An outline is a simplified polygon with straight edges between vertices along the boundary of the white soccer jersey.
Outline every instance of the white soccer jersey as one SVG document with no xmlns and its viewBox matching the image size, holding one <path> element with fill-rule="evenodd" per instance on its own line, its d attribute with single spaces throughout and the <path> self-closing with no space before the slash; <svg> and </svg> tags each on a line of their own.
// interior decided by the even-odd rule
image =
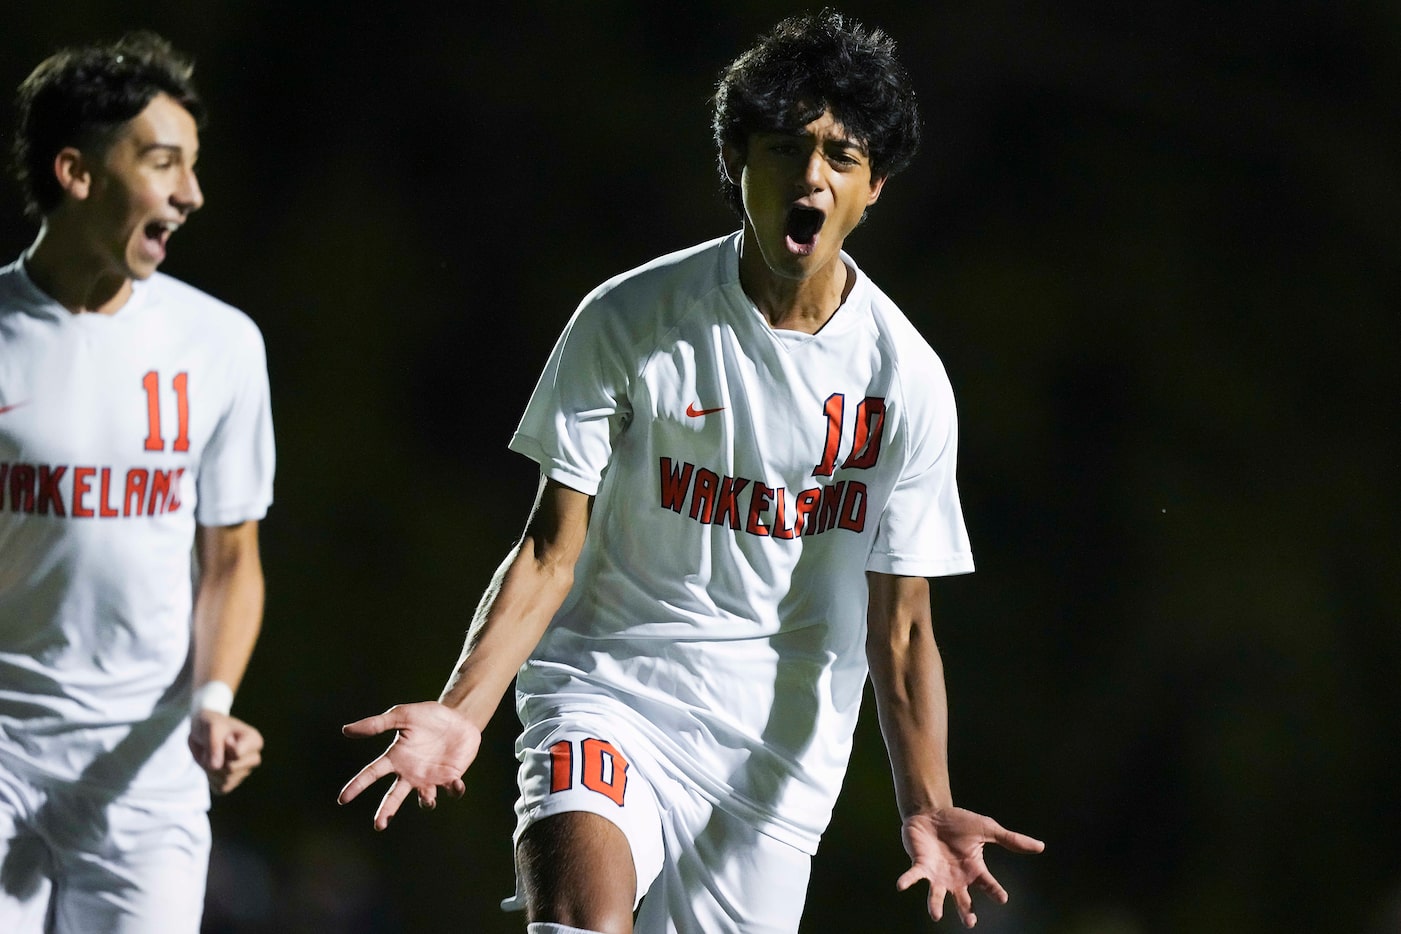
<svg viewBox="0 0 1401 934">
<path fill-rule="evenodd" d="M 128 794 L 128 801 L 207 801 L 208 786 L 187 747 L 192 594 L 192 542 L 196 524 L 227 525 L 263 517 L 271 500 L 274 451 L 263 342 L 255 324 L 240 312 L 164 274 L 136 282 L 130 300 L 114 315 L 69 313 L 34 285 L 18 261 L 0 270 L 0 762 L 36 781 L 78 782 Z"/>
<path fill-rule="evenodd" d="M 561 712 L 586 711 L 626 717 L 705 794 L 766 832 L 812 853 L 828 822 L 846 767 L 865 678 L 866 571 L 929 577 L 973 570 L 955 482 L 956 420 L 952 393 L 940 360 L 894 304 L 861 273 L 843 306 L 817 335 L 771 329 L 739 285 L 737 234 L 665 257 L 603 284 L 582 303 L 555 348 L 510 447 L 540 463 L 546 476 L 598 498 L 573 589 L 517 681 L 517 709 L 526 724 Z"/>
</svg>

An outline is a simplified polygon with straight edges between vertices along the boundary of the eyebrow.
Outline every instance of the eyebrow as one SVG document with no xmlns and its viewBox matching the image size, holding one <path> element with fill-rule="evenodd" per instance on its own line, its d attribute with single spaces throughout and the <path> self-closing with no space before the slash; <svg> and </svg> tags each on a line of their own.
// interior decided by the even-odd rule
<svg viewBox="0 0 1401 934">
<path fill-rule="evenodd" d="M 159 151 L 163 151 L 178 155 L 183 157 L 185 151 L 181 145 L 172 143 L 165 143 L 157 142 L 144 145 L 138 152 L 139 156 L 144 156 L 153 152 Z"/>
<path fill-rule="evenodd" d="M 827 140 L 827 146 L 834 146 L 844 150 L 852 151 L 865 155 L 870 154 L 867 145 L 858 139 L 843 136 Z M 776 130 L 766 131 L 763 135 L 801 139 L 814 139 L 814 134 L 807 132 L 805 128 L 799 128 L 794 130 Z"/>
<path fill-rule="evenodd" d="M 835 145 L 840 148 L 857 152 L 863 155 L 868 154 L 868 148 L 863 142 L 856 140 L 844 137 L 839 139 L 829 141 L 831 145 Z"/>
</svg>

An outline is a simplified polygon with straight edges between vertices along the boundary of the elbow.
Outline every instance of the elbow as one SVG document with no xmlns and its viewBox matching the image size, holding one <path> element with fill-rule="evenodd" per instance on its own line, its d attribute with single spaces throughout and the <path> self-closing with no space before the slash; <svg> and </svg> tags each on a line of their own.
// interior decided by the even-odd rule
<svg viewBox="0 0 1401 934">
<path fill-rule="evenodd" d="M 559 542 L 527 536 L 519 545 L 519 553 L 529 556 L 534 578 L 545 588 L 563 595 L 572 588 L 575 576 L 575 567 L 580 549 L 563 545 Z"/>
</svg>

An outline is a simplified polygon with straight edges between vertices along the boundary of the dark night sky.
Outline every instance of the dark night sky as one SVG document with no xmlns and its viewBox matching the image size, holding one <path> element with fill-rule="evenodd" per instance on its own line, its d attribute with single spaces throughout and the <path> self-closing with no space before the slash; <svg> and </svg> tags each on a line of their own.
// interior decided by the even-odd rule
<svg viewBox="0 0 1401 934">
<path fill-rule="evenodd" d="M 1108 934 L 1306 930 L 1392 932 L 1401 927 L 1401 809 L 1396 806 L 1401 668 L 1397 318 L 1401 216 L 1401 9 L 1391 2 L 889 3 L 842 7 L 895 35 L 922 98 L 928 143 L 913 167 L 894 180 L 848 249 L 940 351 L 960 399 L 962 495 L 980 571 L 935 585 L 936 620 L 950 683 L 955 798 L 1049 842 L 1038 858 L 990 856 L 1013 903 L 980 911 L 979 931 Z M 509 891 L 514 719 L 505 707 L 490 727 L 464 801 L 403 815 L 383 836 L 370 831 L 371 800 L 337 808 L 336 789 L 383 744 L 342 740 L 340 723 L 439 691 L 482 587 L 522 526 L 535 484 L 533 467 L 504 447 L 558 331 L 582 295 L 609 275 L 735 227 L 717 192 L 705 102 L 721 66 L 795 3 L 535 3 L 485 19 L 446 5 L 40 2 L 7 3 L 0 78 L 11 89 L 54 47 L 152 26 L 194 55 L 211 116 L 200 166 L 208 205 L 176 240 L 166 270 L 247 310 L 267 336 L 279 446 L 277 501 L 262 531 L 270 591 L 266 627 L 236 710 L 267 733 L 267 764 L 241 791 L 218 803 L 209 931 L 514 931 L 519 922 L 494 907 Z M 839 810 L 816 862 L 805 932 L 923 930 L 921 898 L 893 892 L 905 863 L 880 739 L 868 715 Z M 13 183 L 0 190 L 0 253 L 16 255 L 33 237 Z"/>
</svg>

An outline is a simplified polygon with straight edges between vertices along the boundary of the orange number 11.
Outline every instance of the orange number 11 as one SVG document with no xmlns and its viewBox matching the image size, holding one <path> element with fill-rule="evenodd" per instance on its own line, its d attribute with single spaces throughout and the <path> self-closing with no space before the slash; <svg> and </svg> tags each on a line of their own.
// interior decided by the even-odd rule
<svg viewBox="0 0 1401 934">
<path fill-rule="evenodd" d="M 159 394 L 159 372 L 152 370 L 144 375 L 142 382 L 147 398 L 149 432 L 143 448 L 148 451 L 165 451 L 165 443 L 161 431 L 161 410 Z M 177 434 L 172 449 L 177 452 L 185 452 L 189 450 L 188 424 L 189 420 L 188 395 L 188 372 L 179 372 L 172 380 L 177 402 Z"/>
</svg>

